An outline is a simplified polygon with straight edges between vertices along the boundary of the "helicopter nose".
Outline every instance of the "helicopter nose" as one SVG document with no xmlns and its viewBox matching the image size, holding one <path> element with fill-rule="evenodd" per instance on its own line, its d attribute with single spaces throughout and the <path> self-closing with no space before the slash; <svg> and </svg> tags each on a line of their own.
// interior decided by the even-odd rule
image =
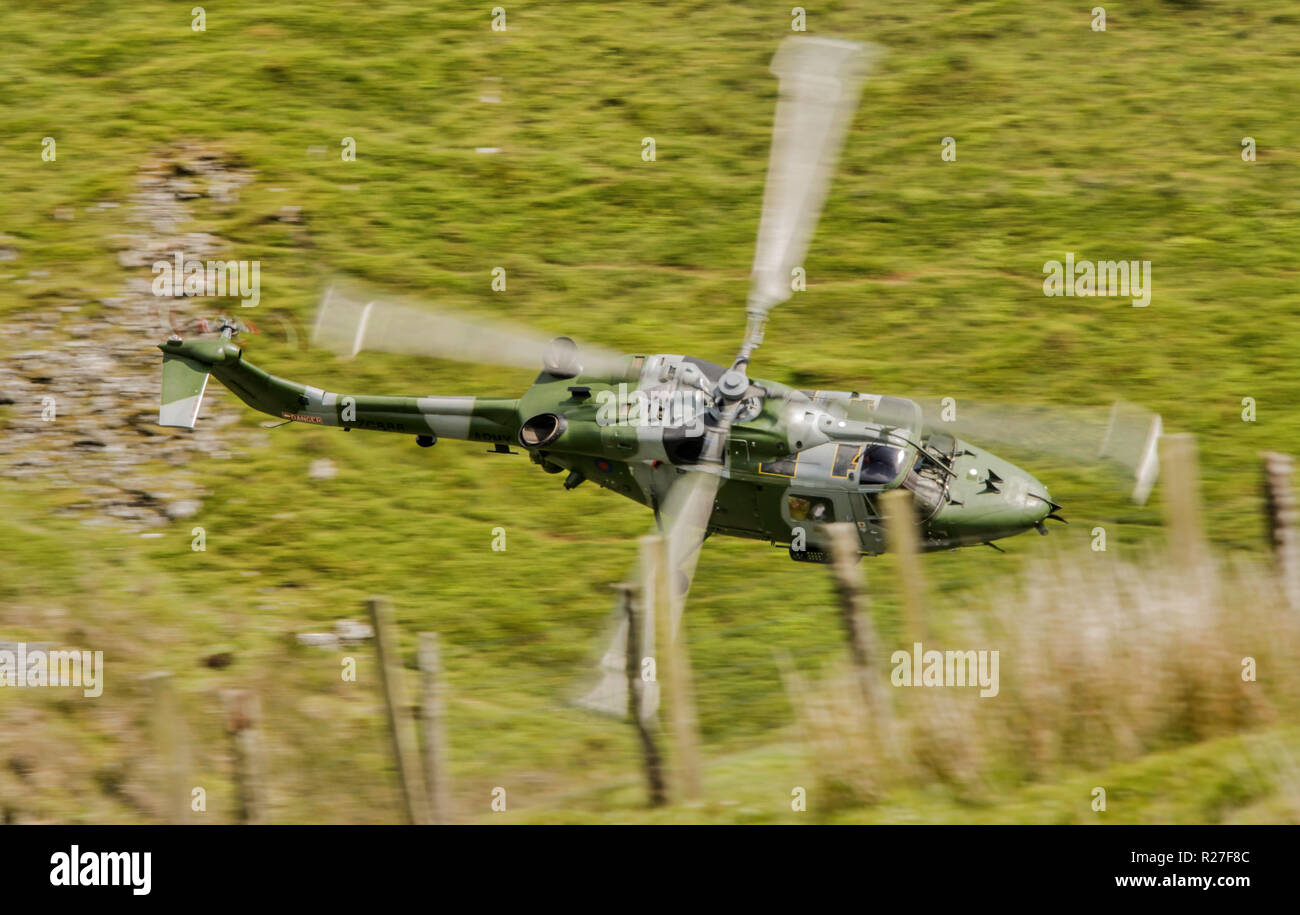
<svg viewBox="0 0 1300 915">
<path fill-rule="evenodd" d="M 1061 507 L 1052 500 L 1048 488 L 1032 475 L 1007 461 L 963 443 L 953 467 L 955 474 L 949 488 L 949 503 L 930 524 L 937 534 L 956 542 L 980 542 L 1013 535 L 1034 528 L 1045 534 L 1044 521 L 1050 518 L 1064 522 L 1057 512 Z"/>
<path fill-rule="evenodd" d="M 1017 469 L 1019 474 L 1002 487 L 1008 515 L 1015 519 L 1015 523 L 1028 527 L 1040 527 L 1045 519 L 1054 514 L 1061 506 L 1051 500 L 1047 487 L 1030 474 Z"/>
<path fill-rule="evenodd" d="M 1040 533 L 1046 532 L 1042 525 L 1045 520 L 1050 519 L 1058 521 L 1064 524 L 1068 523 L 1059 513 L 1063 506 L 1053 501 L 1047 487 L 1030 474 L 1025 473 L 1026 484 L 1025 489 L 1026 497 L 1022 504 L 1026 521 L 1039 529 Z"/>
<path fill-rule="evenodd" d="M 1045 489 L 1033 477 L 1026 475 L 1026 479 L 1018 485 L 1014 483 L 1003 490 L 1003 504 L 997 513 L 1002 520 L 1021 527 L 1038 527 L 1053 511 L 1055 506 L 1045 494 Z"/>
<path fill-rule="evenodd" d="M 1046 495 L 1037 495 L 1046 492 L 1045 487 L 1040 486 L 1035 490 L 1030 490 L 1031 498 L 1023 507 L 1026 522 L 1034 526 L 1040 525 L 1060 507 Z"/>
</svg>

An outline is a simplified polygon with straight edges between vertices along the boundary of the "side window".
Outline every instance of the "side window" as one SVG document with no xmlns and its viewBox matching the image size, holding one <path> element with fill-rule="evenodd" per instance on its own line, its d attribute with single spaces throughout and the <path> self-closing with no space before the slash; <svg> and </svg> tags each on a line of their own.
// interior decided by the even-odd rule
<svg viewBox="0 0 1300 915">
<path fill-rule="evenodd" d="M 760 463 L 759 468 L 759 473 L 764 474 L 794 478 L 797 468 L 797 455 L 796 457 Z"/>
<path fill-rule="evenodd" d="M 847 478 L 856 467 L 864 447 L 841 444 L 837 444 L 831 474 L 835 478 Z"/>
<path fill-rule="evenodd" d="M 805 496 L 787 495 L 790 517 L 796 521 L 807 521 L 817 523 L 829 523 L 834 521 L 833 506 L 829 499 Z"/>
</svg>

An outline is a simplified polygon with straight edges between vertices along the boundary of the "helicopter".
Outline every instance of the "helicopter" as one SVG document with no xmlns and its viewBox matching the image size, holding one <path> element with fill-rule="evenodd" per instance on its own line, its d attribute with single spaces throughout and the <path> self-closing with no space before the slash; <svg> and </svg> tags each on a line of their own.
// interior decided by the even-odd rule
<svg viewBox="0 0 1300 915">
<path fill-rule="evenodd" d="M 193 428 L 210 375 L 251 407 L 289 422 L 411 435 L 422 448 L 446 439 L 485 443 L 498 454 L 524 453 L 547 474 L 564 474 L 565 490 L 590 482 L 652 508 L 678 582 L 672 612 L 675 633 L 702 543 L 711 534 L 753 539 L 784 547 L 795 561 L 829 561 L 829 525 L 847 521 L 857 533 L 859 556 L 880 555 L 887 547 L 881 495 L 896 488 L 909 491 L 921 550 L 936 551 L 986 544 L 1064 520 L 1047 486 L 1028 471 L 926 419 L 917 400 L 880 393 L 799 389 L 748 374 L 772 309 L 792 297 L 791 275 L 803 261 L 868 70 L 880 51 L 876 46 L 831 38 L 793 36 L 783 40 L 770 67 L 780 82 L 768 173 L 741 346 L 728 365 L 685 355 L 616 352 L 481 323 L 352 288 L 332 286 L 320 305 L 312 340 L 347 357 L 367 349 L 541 369 L 532 384 L 517 398 L 343 394 L 279 378 L 253 365 L 233 341 L 240 327 L 227 319 L 216 336 L 171 337 L 163 344 L 160 425 Z M 604 656 L 605 682 L 588 696 L 588 707 L 626 713 L 621 629 Z M 1156 416 L 1138 445 L 1136 492 L 1151 488 L 1160 420 Z"/>
</svg>

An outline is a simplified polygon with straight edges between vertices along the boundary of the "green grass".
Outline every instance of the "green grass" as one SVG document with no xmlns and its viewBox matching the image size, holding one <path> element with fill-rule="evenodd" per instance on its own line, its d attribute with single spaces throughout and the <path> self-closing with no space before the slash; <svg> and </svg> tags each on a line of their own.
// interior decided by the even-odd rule
<svg viewBox="0 0 1300 915">
<path fill-rule="evenodd" d="M 806 759 L 796 742 L 782 743 L 713 760 L 704 768 L 704 801 L 646 810 L 644 785 L 633 778 L 554 798 L 545 810 L 497 814 L 501 821 L 518 823 L 670 823 L 995 824 L 1143 824 L 1294 823 L 1297 817 L 1294 769 L 1279 771 L 1273 761 L 1280 749 L 1294 757 L 1298 745 L 1294 730 L 1267 738 L 1252 735 L 1217 740 L 1179 750 L 1152 754 L 1138 761 L 1106 767 L 1088 774 L 1073 774 L 1050 784 L 985 786 L 960 792 L 937 785 L 894 790 L 869 807 L 837 809 L 817 794 Z M 804 810 L 793 810 L 794 788 L 804 787 Z M 1105 810 L 1095 809 L 1098 787 L 1105 789 Z"/>
<path fill-rule="evenodd" d="M 776 88 L 766 63 L 790 27 L 787 8 L 709 3 L 509 5 L 507 33 L 490 31 L 488 7 L 405 2 L 311 5 L 274 1 L 209 7 L 206 33 L 191 32 L 188 9 L 161 3 L 56 2 L 1 10 L 0 185 L 14 261 L 0 264 L 0 312 L 8 322 L 70 300 L 116 295 L 123 279 L 111 236 L 126 231 L 128 193 L 144 159 L 179 138 L 217 147 L 259 172 L 234 206 L 195 202 L 195 226 L 230 239 L 235 257 L 262 260 L 261 326 L 309 326 L 323 272 L 342 271 L 441 303 L 624 349 L 729 359 L 739 340 Z M 1299 123 L 1291 116 L 1300 34 L 1286 27 L 1289 2 L 1184 4 L 1147 1 L 1108 7 L 1108 32 L 1090 32 L 1088 10 L 1072 3 L 830 3 L 809 11 L 809 31 L 875 41 L 889 50 L 864 95 L 808 264 L 809 288 L 775 313 L 754 373 L 799 385 L 1077 406 L 1124 397 L 1162 412 L 1167 429 L 1199 435 L 1207 528 L 1221 550 L 1263 549 L 1257 451 L 1300 451 L 1295 341 L 1300 331 Z M 0 622 L 6 634 L 111 648 L 107 697 L 27 719 L 28 698 L 0 697 L 27 729 L 53 721 L 44 738 L 69 771 L 48 785 L 0 768 L 0 792 L 27 814 L 56 819 L 150 818 L 129 789 L 152 783 L 140 755 L 148 704 L 132 678 L 155 668 L 177 671 L 195 734 L 197 765 L 216 785 L 212 809 L 229 810 L 216 691 L 254 683 L 267 695 L 279 819 L 391 820 L 397 810 L 373 677 L 344 686 L 333 653 L 286 647 L 285 635 L 360 614 L 366 594 L 390 594 L 412 651 L 416 631 L 441 632 L 451 689 L 452 770 L 466 817 L 504 784 L 515 810 L 636 773 L 632 736 L 564 705 L 606 624 L 610 584 L 622 576 L 650 519 L 639 507 L 588 487 L 567 493 L 521 458 L 488 457 L 458 442 L 417 450 L 406 439 L 293 428 L 264 432 L 243 412 L 249 444 L 229 460 L 191 463 L 209 493 L 201 514 L 149 540 L 52 512 L 68 495 L 7 481 L 0 495 Z M 780 645 L 808 670 L 843 652 L 828 576 L 757 543 L 713 540 L 700 564 L 689 624 L 705 753 L 710 759 L 778 758 L 792 717 L 771 652 Z M 249 357 L 273 372 L 336 390 L 514 396 L 530 374 L 377 355 L 342 364 L 268 333 L 248 343 Z M 1076 546 L 1104 523 L 1114 550 L 1129 551 L 1157 536 L 1158 506 L 1135 509 L 1063 461 L 1011 455 L 1049 483 L 1073 525 L 1052 535 Z M 1041 296 L 1042 264 L 1065 256 L 1152 260 L 1153 303 Z M 936 631 L 947 632 L 973 584 L 998 588 L 1045 542 L 1022 536 L 1001 557 L 986 549 L 927 557 Z M 900 636 L 898 589 L 889 562 L 865 563 L 882 639 Z M 952 801 L 924 796 L 888 802 L 871 817 L 960 820 Z M 1031 791 L 989 808 L 989 818 L 1030 819 Z M 215 672 L 198 663 L 213 645 L 234 648 L 235 666 Z M 265 220 L 285 204 L 303 206 L 305 231 Z M 334 481 L 309 481 L 305 470 L 319 456 L 339 464 Z M 576 794 L 588 817 L 602 819 L 609 796 Z M 498 78 L 502 105 L 478 103 L 485 79 Z M 508 268 L 508 293 L 489 289 L 492 267 Z M 1241 137 L 1258 140 L 1258 162 L 1240 160 Z M 192 525 L 207 529 L 207 552 L 190 551 Z M 940 140 L 957 138 L 958 162 L 941 162 Z M 1242 397 L 1258 401 L 1258 421 L 1241 422 Z M 657 139 L 657 162 L 640 160 L 642 137 Z M 495 526 L 507 528 L 506 552 L 489 550 Z M 40 159 L 44 136 L 57 139 L 57 162 Z M 357 161 L 340 160 L 342 137 L 356 139 Z M 1167 814 L 1198 818 L 1199 800 Z M 713 820 L 749 816 L 723 807 Z"/>
</svg>

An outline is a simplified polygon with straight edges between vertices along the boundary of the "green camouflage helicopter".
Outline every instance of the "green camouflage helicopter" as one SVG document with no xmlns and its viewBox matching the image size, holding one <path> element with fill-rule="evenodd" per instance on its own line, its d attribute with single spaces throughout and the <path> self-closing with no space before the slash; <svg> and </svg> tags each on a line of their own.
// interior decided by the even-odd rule
<svg viewBox="0 0 1300 915">
<path fill-rule="evenodd" d="M 1027 471 L 939 426 L 925 424 L 921 405 L 908 398 L 869 393 L 799 390 L 747 374 L 771 309 L 792 296 L 791 272 L 802 264 L 874 47 L 851 42 L 799 36 L 785 39 L 772 63 L 781 86 L 743 341 L 729 367 L 684 355 L 608 353 L 563 337 L 549 340 L 334 287 L 321 304 L 314 341 L 348 355 L 375 350 L 542 369 L 520 398 L 340 394 L 274 377 L 244 359 L 228 321 L 218 337 L 172 338 L 160 346 L 164 355 L 160 425 L 193 427 L 209 376 L 214 376 L 252 408 L 289 421 L 411 435 L 424 447 L 444 438 L 487 443 L 503 454 L 518 446 L 547 473 L 565 473 L 565 489 L 590 481 L 651 507 L 667 540 L 669 565 L 679 575 L 678 599 L 688 591 L 701 543 L 714 533 L 784 545 L 796 561 L 826 561 L 829 523 L 849 522 L 856 528 L 861 555 L 876 555 L 886 549 L 879 495 L 900 487 L 911 492 L 924 551 L 990 543 L 1061 519 L 1047 487 Z M 605 656 L 606 678 L 585 704 L 618 713 L 626 711 L 621 632 Z M 1139 445 L 1139 489 L 1150 489 L 1158 416 Z M 682 608 L 673 602 L 674 632 Z"/>
</svg>

